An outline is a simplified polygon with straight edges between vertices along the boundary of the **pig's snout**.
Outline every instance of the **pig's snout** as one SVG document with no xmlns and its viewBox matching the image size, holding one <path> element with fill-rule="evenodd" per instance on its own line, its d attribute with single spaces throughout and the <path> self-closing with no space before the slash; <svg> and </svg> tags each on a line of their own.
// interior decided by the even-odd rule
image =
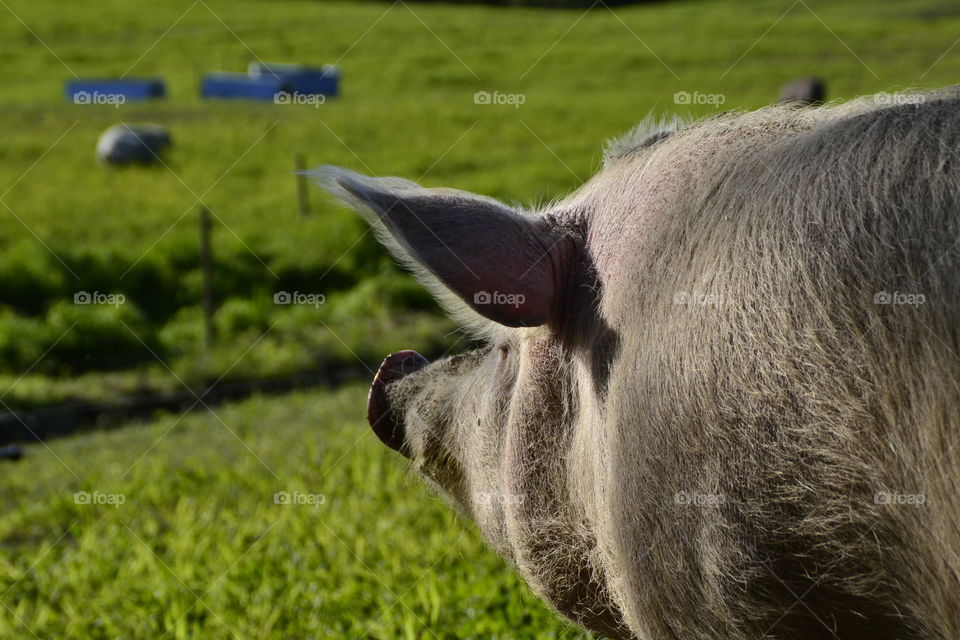
<svg viewBox="0 0 960 640">
<path fill-rule="evenodd" d="M 387 390 L 388 385 L 426 366 L 430 362 L 414 350 L 403 350 L 387 356 L 380 366 L 375 376 L 368 395 L 367 408 L 368 421 L 376 434 L 387 446 L 402 453 L 405 439 L 402 417 L 391 412 Z"/>
</svg>

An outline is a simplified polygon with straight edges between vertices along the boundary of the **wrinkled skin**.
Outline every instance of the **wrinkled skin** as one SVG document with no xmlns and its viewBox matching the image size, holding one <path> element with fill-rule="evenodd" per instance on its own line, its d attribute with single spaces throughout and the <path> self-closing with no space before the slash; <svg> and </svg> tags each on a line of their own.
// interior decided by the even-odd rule
<svg viewBox="0 0 960 640">
<path fill-rule="evenodd" d="M 557 610 L 590 630 L 611 638 L 872 638 L 960 638 L 960 547 L 957 454 L 960 377 L 957 330 L 960 325 L 960 263 L 951 248 L 960 234 L 956 149 L 960 148 L 960 107 L 950 89 L 909 105 L 879 106 L 867 100 L 844 106 L 800 111 L 782 107 L 695 124 L 678 132 L 630 138 L 583 189 L 545 211 L 523 213 L 477 195 L 426 189 L 398 179 L 372 179 L 331 167 L 320 172 L 326 188 L 367 216 L 385 243 L 467 324 L 486 337 L 485 348 L 387 376 L 371 390 L 371 421 L 384 442 L 406 455 Z M 909 308 L 875 303 L 877 294 L 922 291 L 926 303 Z M 923 505 L 892 499 L 881 495 L 923 496 Z M 519 294 L 505 301 L 483 293 Z"/>
</svg>

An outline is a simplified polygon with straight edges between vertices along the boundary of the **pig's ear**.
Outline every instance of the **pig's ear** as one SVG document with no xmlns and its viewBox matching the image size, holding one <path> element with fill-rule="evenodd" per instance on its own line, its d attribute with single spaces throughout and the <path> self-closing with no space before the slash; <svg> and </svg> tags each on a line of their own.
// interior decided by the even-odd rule
<svg viewBox="0 0 960 640">
<path fill-rule="evenodd" d="M 327 166 L 312 172 L 322 187 L 364 215 L 378 232 L 381 240 L 399 259 L 415 269 L 424 269 L 476 312 L 498 323 L 511 327 L 536 326 L 550 322 L 559 305 L 560 278 L 565 271 L 561 258 L 561 239 L 542 218 L 523 214 L 495 200 L 460 191 L 424 188 L 412 182 L 397 178 L 371 178 L 340 168 Z"/>
</svg>

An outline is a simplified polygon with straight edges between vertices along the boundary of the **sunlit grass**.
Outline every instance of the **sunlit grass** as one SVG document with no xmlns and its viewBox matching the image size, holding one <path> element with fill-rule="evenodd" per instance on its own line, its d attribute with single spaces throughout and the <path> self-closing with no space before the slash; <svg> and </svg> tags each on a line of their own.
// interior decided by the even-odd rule
<svg viewBox="0 0 960 640">
<path fill-rule="evenodd" d="M 485 549 L 474 530 L 407 474 L 404 460 L 381 445 L 360 418 L 365 390 L 357 385 L 338 392 L 297 393 L 285 398 L 258 398 L 190 416 L 163 415 L 148 423 L 115 431 L 85 434 L 28 447 L 24 461 L 3 465 L 0 504 L 0 637 L 83 638 L 382 638 L 582 638 L 539 603 L 504 562 Z M 285 491 L 305 504 L 276 504 L 276 493 Z M 74 493 L 82 491 L 105 504 L 77 504 Z"/>
</svg>

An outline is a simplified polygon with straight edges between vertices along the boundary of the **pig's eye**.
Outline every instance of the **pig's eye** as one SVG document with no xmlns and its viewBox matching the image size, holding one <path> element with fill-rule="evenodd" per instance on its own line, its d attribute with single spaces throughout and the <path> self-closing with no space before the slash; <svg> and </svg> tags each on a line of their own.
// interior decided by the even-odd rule
<svg viewBox="0 0 960 640">
<path fill-rule="evenodd" d="M 514 358 L 511 355 L 511 348 L 508 342 L 496 345 L 496 351 L 497 355 L 494 367 L 495 372 L 494 375 L 495 384 L 500 392 L 508 395 L 515 381 L 515 370 L 516 366 Z"/>
</svg>

